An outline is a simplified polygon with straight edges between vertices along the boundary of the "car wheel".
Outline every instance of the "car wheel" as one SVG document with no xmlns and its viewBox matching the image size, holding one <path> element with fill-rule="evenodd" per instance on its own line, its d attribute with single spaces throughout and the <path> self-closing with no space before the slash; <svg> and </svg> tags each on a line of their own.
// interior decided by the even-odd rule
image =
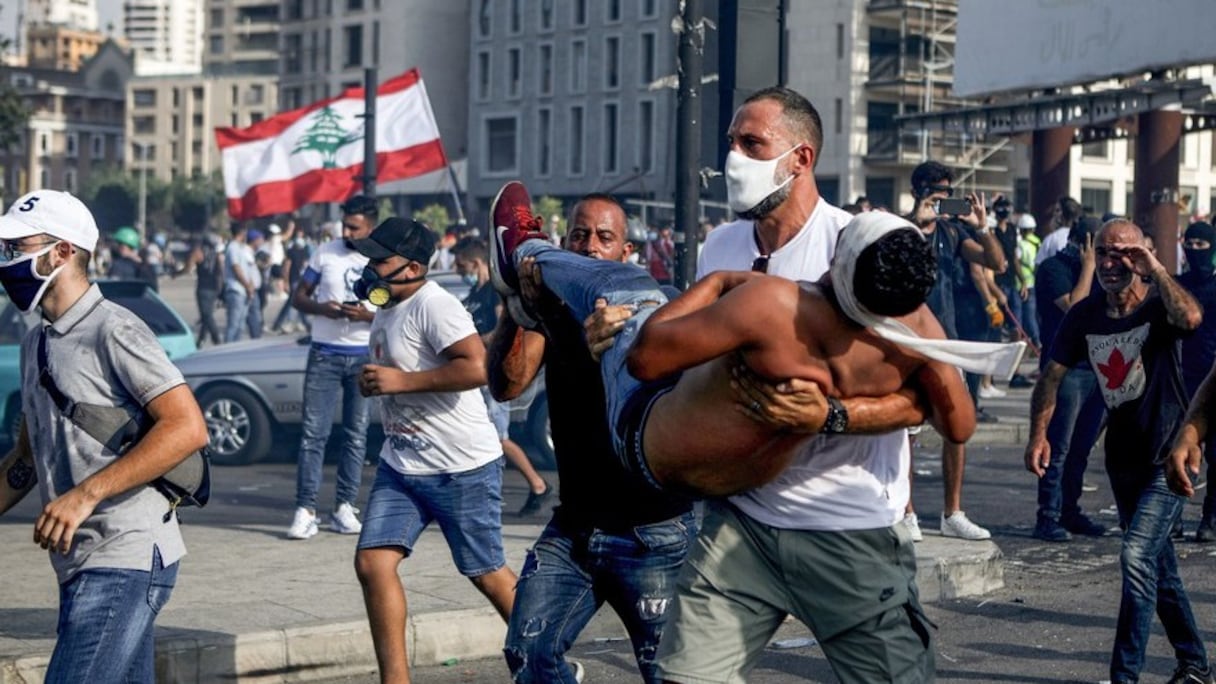
<svg viewBox="0 0 1216 684">
<path fill-rule="evenodd" d="M 535 398 L 530 409 L 527 424 L 527 438 L 530 448 L 528 454 L 534 466 L 540 470 L 556 470 L 556 462 L 549 417 L 547 393 L 541 393 Z"/>
<path fill-rule="evenodd" d="M 222 465 L 246 465 L 260 461 L 266 456 L 270 448 L 271 432 L 270 418 L 261 403 L 249 390 L 233 385 L 221 385 L 207 388 L 198 397 L 208 431 L 210 450 L 213 462 Z"/>
</svg>

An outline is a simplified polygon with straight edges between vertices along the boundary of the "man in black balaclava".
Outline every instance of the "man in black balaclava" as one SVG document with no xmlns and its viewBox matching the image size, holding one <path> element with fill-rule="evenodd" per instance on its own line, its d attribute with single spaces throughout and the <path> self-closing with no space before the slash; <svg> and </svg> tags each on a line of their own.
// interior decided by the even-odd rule
<svg viewBox="0 0 1216 684">
<path fill-rule="evenodd" d="M 1188 396 L 1193 396 L 1216 359 L 1216 265 L 1213 261 L 1216 230 L 1207 222 L 1195 222 L 1187 228 L 1184 235 L 1184 250 L 1189 270 L 1177 279 L 1197 299 L 1204 310 L 1205 318 L 1199 329 L 1183 340 L 1182 369 Z M 1210 484 L 1205 490 L 1201 520 L 1195 532 L 1195 541 L 1204 542 L 1216 540 L 1216 529 L 1213 525 L 1213 517 L 1216 507 L 1216 486 L 1212 485 L 1213 469 L 1212 464 L 1216 455 L 1216 439 L 1208 439 L 1204 448 L 1208 468 L 1207 477 Z"/>
</svg>

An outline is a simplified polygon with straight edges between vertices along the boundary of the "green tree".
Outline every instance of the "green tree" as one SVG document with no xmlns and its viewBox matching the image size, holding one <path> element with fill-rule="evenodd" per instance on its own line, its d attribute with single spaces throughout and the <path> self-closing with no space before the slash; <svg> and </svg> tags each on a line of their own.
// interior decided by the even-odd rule
<svg viewBox="0 0 1216 684">
<path fill-rule="evenodd" d="M 96 218 L 99 229 L 106 233 L 119 227 L 134 224 L 138 217 L 139 183 L 138 173 L 133 173 L 112 166 L 92 170 L 81 186 L 80 197 Z M 171 206 L 170 187 L 150 174 L 147 178 L 147 212 L 149 216 L 167 209 Z"/>
<path fill-rule="evenodd" d="M 426 225 L 438 234 L 442 236 L 451 222 L 450 214 L 445 206 L 441 204 L 436 203 L 425 206 L 423 209 L 413 212 L 412 218 Z"/>
<path fill-rule="evenodd" d="M 566 219 L 563 204 L 561 200 L 551 196 L 545 195 L 535 200 L 533 208 L 533 213 L 543 219 L 547 231 L 552 225 L 552 217 L 557 215 L 558 219 L 555 227 L 558 235 L 564 237 L 566 230 Z"/>
<path fill-rule="evenodd" d="M 200 175 L 189 179 L 179 176 L 170 184 L 170 200 L 172 220 L 175 226 L 188 232 L 195 233 L 204 231 L 213 217 L 225 211 L 226 201 L 223 191 L 222 181 L 217 172 L 209 175 Z"/>
<path fill-rule="evenodd" d="M 397 215 L 392 202 L 389 198 L 381 198 L 378 204 L 378 221 L 381 222 Z"/>
</svg>

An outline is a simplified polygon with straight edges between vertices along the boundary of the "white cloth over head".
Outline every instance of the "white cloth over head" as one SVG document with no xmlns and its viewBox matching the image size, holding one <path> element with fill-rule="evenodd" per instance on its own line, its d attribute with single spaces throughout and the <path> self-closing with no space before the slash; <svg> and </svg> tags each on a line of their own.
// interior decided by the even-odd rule
<svg viewBox="0 0 1216 684">
<path fill-rule="evenodd" d="M 831 267 L 831 279 L 839 304 L 846 315 L 855 322 L 872 330 L 882 338 L 935 360 L 950 364 L 976 374 L 993 375 L 995 379 L 1007 380 L 1014 374 L 1026 348 L 1026 342 L 994 343 L 923 338 L 898 320 L 872 313 L 858 302 L 854 293 L 854 277 L 858 258 L 863 250 L 890 232 L 905 229 L 912 230 L 923 239 L 923 233 L 907 220 L 888 212 L 865 212 L 859 214 L 842 229 Z"/>
</svg>

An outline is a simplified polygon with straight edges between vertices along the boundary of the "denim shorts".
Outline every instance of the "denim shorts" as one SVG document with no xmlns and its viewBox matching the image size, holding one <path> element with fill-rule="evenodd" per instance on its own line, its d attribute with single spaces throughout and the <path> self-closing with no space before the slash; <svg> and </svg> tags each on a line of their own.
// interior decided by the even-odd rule
<svg viewBox="0 0 1216 684">
<path fill-rule="evenodd" d="M 506 440 L 509 436 L 510 410 L 508 403 L 496 401 L 490 393 L 487 387 L 483 386 L 481 390 L 483 398 L 486 404 L 488 416 L 491 422 L 495 427 L 500 440 Z"/>
<path fill-rule="evenodd" d="M 461 574 L 467 577 L 477 577 L 499 569 L 506 564 L 501 534 L 502 478 L 503 465 L 501 458 L 472 470 L 458 473 L 415 475 L 401 474 L 382 461 L 378 467 L 364 517 L 357 548 L 402 547 L 409 556 L 422 531 L 433 521 L 437 522 L 449 546 L 453 560 Z"/>
</svg>

